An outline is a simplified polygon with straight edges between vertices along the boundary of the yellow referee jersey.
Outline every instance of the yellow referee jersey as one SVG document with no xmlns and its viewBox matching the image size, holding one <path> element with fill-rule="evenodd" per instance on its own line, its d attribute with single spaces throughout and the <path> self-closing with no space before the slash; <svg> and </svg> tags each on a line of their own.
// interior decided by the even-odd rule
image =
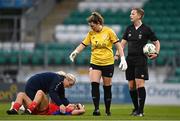
<svg viewBox="0 0 180 121">
<path fill-rule="evenodd" d="M 103 31 L 97 32 L 93 31 L 89 31 L 86 37 L 83 41 L 82 43 L 86 45 L 90 45 L 91 43 L 91 58 L 90 63 L 93 64 L 101 66 L 104 66 L 114 64 L 113 50 L 112 49 L 113 43 L 115 43 L 119 40 L 117 36 L 114 31 L 110 28 L 106 26 L 104 26 L 102 30 Z"/>
</svg>

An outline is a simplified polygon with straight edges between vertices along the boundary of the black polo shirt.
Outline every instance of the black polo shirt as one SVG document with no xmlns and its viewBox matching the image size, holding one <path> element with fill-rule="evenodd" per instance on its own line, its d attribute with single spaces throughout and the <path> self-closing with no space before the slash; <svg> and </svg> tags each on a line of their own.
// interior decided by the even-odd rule
<svg viewBox="0 0 180 121">
<path fill-rule="evenodd" d="M 141 55 L 145 55 L 143 53 L 143 48 L 146 43 L 147 45 L 148 40 L 152 41 L 156 41 L 158 40 L 154 33 L 149 27 L 144 24 L 143 24 L 136 30 L 134 25 L 133 24 L 127 27 L 122 39 L 126 40 L 128 43 L 128 54 L 129 56 L 133 55 L 137 56 Z"/>
</svg>

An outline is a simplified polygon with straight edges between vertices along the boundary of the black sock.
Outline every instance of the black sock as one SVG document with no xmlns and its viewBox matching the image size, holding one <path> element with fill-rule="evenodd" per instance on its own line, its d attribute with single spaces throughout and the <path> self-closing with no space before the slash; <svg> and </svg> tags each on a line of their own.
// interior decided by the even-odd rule
<svg viewBox="0 0 180 121">
<path fill-rule="evenodd" d="M 104 99 L 106 111 L 106 113 L 109 113 L 110 112 L 111 100 L 112 98 L 111 85 L 109 86 L 103 86 L 104 92 Z"/>
<path fill-rule="evenodd" d="M 134 106 L 135 111 L 136 110 L 138 110 L 138 96 L 136 88 L 135 90 L 130 90 L 129 92 Z"/>
<path fill-rule="evenodd" d="M 95 108 L 95 110 L 99 109 L 100 93 L 99 90 L 99 83 L 95 82 L 92 82 L 91 84 L 92 88 L 91 93 L 92 93 L 92 97 Z"/>
<path fill-rule="evenodd" d="M 141 87 L 137 89 L 138 91 L 139 105 L 139 112 L 142 113 L 143 113 L 144 107 L 146 96 L 146 91 L 144 87 Z"/>
</svg>

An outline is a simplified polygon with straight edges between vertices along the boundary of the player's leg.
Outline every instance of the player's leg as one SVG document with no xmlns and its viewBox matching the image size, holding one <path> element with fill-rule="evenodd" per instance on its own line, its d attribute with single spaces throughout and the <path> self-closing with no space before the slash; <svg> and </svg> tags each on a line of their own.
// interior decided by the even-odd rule
<svg viewBox="0 0 180 121">
<path fill-rule="evenodd" d="M 47 96 L 44 92 L 40 90 L 39 93 L 39 95 L 37 95 L 41 97 L 41 100 L 39 97 L 35 98 L 33 101 L 39 102 L 38 106 L 38 110 L 41 111 L 45 110 L 48 106 L 49 102 L 49 100 Z"/>
<path fill-rule="evenodd" d="M 27 111 L 29 111 L 29 113 L 32 113 L 37 107 L 38 111 L 41 111 L 45 109 L 46 107 L 47 109 L 48 103 L 49 102 L 47 96 L 46 98 L 46 94 L 41 90 L 38 90 L 33 101 L 28 105 L 28 107 Z"/>
<path fill-rule="evenodd" d="M 112 83 L 111 85 L 112 82 L 112 78 L 107 77 L 103 77 L 103 81 L 104 85 L 103 86 L 104 92 L 104 96 L 105 110 L 106 115 L 110 116 L 111 114 L 110 109 L 112 96 L 111 87 Z"/>
<path fill-rule="evenodd" d="M 102 70 L 103 87 L 104 91 L 104 96 L 105 108 L 106 112 L 105 110 L 106 115 L 110 116 L 111 114 L 110 108 L 111 104 L 112 95 L 111 88 L 112 82 L 112 78 L 114 71 L 114 65 L 107 65 L 109 66 L 104 66 Z"/>
<path fill-rule="evenodd" d="M 100 70 L 99 71 L 98 66 L 94 65 L 91 65 L 90 69 L 89 70 L 89 75 L 91 83 L 92 91 L 91 89 L 92 97 L 95 109 L 94 110 L 93 115 L 97 116 L 95 115 L 100 115 L 99 106 L 100 96 L 99 85 L 101 77 L 101 73 L 102 74 Z"/>
<path fill-rule="evenodd" d="M 7 113 L 10 114 L 18 114 L 18 111 L 20 107 L 24 104 L 25 106 L 29 105 L 32 101 L 24 92 L 19 92 L 17 95 L 16 99 L 12 107 L 12 109 L 8 110 Z"/>
</svg>

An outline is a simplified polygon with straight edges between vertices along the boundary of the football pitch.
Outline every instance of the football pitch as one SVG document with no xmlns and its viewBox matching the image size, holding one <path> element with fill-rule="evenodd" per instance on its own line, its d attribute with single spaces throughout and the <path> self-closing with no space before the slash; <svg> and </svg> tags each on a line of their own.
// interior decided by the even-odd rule
<svg viewBox="0 0 180 121">
<path fill-rule="evenodd" d="M 104 106 L 102 103 L 100 106 L 101 116 L 92 116 L 93 107 L 92 104 L 85 104 L 86 109 L 86 113 L 84 115 L 78 116 L 64 116 L 60 115 L 52 116 L 42 115 L 44 116 L 36 115 L 8 115 L 6 114 L 6 110 L 9 109 L 10 104 L 6 103 L 0 103 L 0 120 L 23 120 L 71 120 L 75 121 L 83 120 L 81 121 L 95 120 L 99 121 L 106 120 L 115 120 L 113 121 L 122 120 L 154 120 L 158 121 L 163 120 L 169 120 L 167 121 L 174 120 L 180 120 L 180 105 L 178 106 L 164 106 L 150 105 L 146 105 L 145 108 L 145 116 L 143 117 L 138 117 L 130 116 L 129 114 L 131 111 L 132 110 L 131 105 L 125 104 L 112 104 L 112 108 L 111 109 L 112 115 L 110 116 L 106 116 L 104 112 Z"/>
</svg>

